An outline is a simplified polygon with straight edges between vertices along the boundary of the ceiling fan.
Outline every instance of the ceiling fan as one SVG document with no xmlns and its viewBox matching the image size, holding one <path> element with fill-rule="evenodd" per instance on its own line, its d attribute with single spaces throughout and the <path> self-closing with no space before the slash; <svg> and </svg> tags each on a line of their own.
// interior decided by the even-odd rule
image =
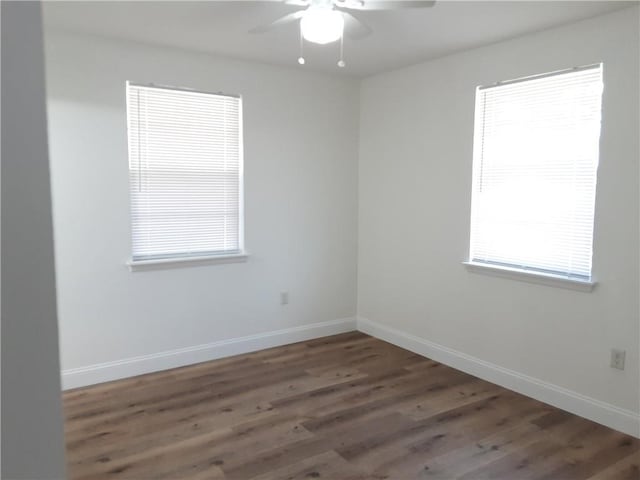
<svg viewBox="0 0 640 480">
<path fill-rule="evenodd" d="M 434 6 L 435 0 L 277 0 L 283 3 L 302 7 L 302 9 L 286 15 L 267 24 L 251 29 L 249 33 L 263 33 L 290 23 L 299 22 L 300 26 L 300 46 L 301 52 L 298 62 L 303 65 L 305 61 L 302 52 L 303 39 L 310 42 L 323 45 L 341 40 L 341 57 L 338 63 L 339 68 L 345 66 L 342 53 L 342 41 L 345 34 L 352 39 L 359 39 L 371 34 L 373 29 L 350 12 L 393 10 L 411 8 L 426 8 Z"/>
</svg>

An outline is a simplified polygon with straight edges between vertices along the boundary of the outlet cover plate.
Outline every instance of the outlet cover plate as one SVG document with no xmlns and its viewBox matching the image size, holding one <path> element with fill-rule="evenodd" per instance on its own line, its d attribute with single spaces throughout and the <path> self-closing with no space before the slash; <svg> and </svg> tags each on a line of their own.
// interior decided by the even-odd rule
<svg viewBox="0 0 640 480">
<path fill-rule="evenodd" d="M 616 349 L 611 349 L 611 361 L 610 366 L 620 370 L 624 370 L 626 353 L 624 350 Z"/>
</svg>

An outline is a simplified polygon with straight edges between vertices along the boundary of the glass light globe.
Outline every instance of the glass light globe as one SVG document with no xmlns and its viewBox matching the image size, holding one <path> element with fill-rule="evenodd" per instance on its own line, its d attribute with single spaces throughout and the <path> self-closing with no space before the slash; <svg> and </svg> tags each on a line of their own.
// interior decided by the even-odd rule
<svg viewBox="0 0 640 480">
<path fill-rule="evenodd" d="M 341 13 L 330 8 L 324 7 L 310 7 L 304 14 L 300 22 L 302 35 L 304 39 L 310 42 L 320 44 L 327 44 L 338 40 L 342 37 L 344 26 L 344 19 Z"/>
</svg>

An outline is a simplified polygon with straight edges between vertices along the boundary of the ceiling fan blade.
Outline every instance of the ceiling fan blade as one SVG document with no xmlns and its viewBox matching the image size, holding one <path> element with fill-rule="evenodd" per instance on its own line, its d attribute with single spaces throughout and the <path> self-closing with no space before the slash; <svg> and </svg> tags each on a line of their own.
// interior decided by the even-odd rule
<svg viewBox="0 0 640 480">
<path fill-rule="evenodd" d="M 388 10 L 412 8 L 430 8 L 436 3 L 435 0 L 336 0 L 336 4 L 343 8 L 366 11 L 377 10 Z"/>
<path fill-rule="evenodd" d="M 344 20 L 344 31 L 346 35 L 353 39 L 360 39 L 366 37 L 372 33 L 372 28 L 368 25 L 360 20 L 349 13 L 339 8 L 337 10 L 341 10 Z"/>
<path fill-rule="evenodd" d="M 270 23 L 253 28 L 248 32 L 253 34 L 264 33 L 273 29 L 296 21 L 300 19 L 304 15 L 304 10 L 300 10 L 289 14 L 282 17 Z"/>
</svg>

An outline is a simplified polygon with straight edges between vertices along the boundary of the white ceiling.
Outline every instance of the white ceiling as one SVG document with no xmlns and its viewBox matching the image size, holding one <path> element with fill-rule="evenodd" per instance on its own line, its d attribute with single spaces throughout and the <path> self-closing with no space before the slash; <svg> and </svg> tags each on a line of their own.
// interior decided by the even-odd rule
<svg viewBox="0 0 640 480">
<path fill-rule="evenodd" d="M 482 45 L 594 16 L 629 6 L 637 2 L 621 1 L 453 1 L 441 0 L 432 8 L 374 12 L 362 12 L 355 14 L 374 29 L 373 34 L 359 41 L 345 39 L 346 69 L 337 69 L 338 43 L 322 46 L 305 44 L 306 65 L 301 68 L 355 76 L 366 76 Z M 127 39 L 158 45 L 169 46 L 280 65 L 297 66 L 296 60 L 299 54 L 299 33 L 295 23 L 264 34 L 249 34 L 247 30 L 298 9 L 275 0 L 253 1 L 204 1 L 44 2 L 45 27 Z"/>
</svg>

